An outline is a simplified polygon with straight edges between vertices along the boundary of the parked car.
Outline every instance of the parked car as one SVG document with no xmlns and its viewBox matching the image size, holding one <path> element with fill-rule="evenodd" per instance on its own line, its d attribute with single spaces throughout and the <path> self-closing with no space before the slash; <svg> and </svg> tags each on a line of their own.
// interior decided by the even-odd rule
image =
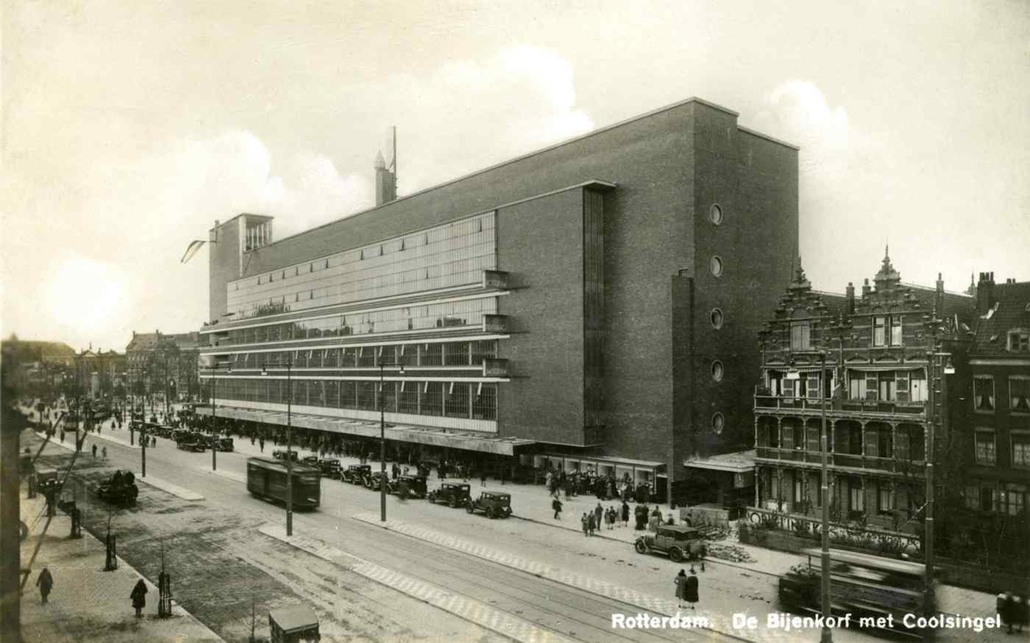
<svg viewBox="0 0 1030 643">
<path fill-rule="evenodd" d="M 471 514 L 481 510 L 488 518 L 505 518 L 510 516 L 512 512 L 510 504 L 510 494 L 497 492 L 483 491 L 477 499 L 469 501 L 466 506 L 467 511 Z"/>
<path fill-rule="evenodd" d="M 381 485 L 380 481 L 384 474 L 382 471 L 375 471 L 366 476 L 363 485 L 370 490 L 379 490 Z"/>
<path fill-rule="evenodd" d="M 311 456 L 307 456 L 301 459 L 301 462 L 309 466 L 317 467 L 319 460 L 318 456 L 313 455 Z"/>
<path fill-rule="evenodd" d="M 365 478 L 371 474 L 371 465 L 350 465 L 341 473 L 341 479 L 346 482 L 353 484 L 364 484 Z"/>
<path fill-rule="evenodd" d="M 426 478 L 412 475 L 402 475 L 389 481 L 387 487 L 387 492 L 393 494 L 400 494 L 402 488 L 404 488 L 406 497 L 425 498 L 427 491 L 427 483 Z"/>
<path fill-rule="evenodd" d="M 232 438 L 226 437 L 212 437 L 212 440 L 215 440 L 217 444 L 217 450 L 225 452 L 234 452 L 234 442 Z"/>
<path fill-rule="evenodd" d="M 290 459 L 294 462 L 298 462 L 299 457 L 297 452 L 292 450 L 288 451 L 284 449 L 278 449 L 274 450 L 272 454 L 274 458 L 282 460 L 286 460 L 289 454 Z"/>
<path fill-rule="evenodd" d="M 432 504 L 443 503 L 452 508 L 461 506 L 465 506 L 471 501 L 470 490 L 470 485 L 465 483 L 454 483 L 444 482 L 441 487 L 428 493 L 427 498 Z"/>
<path fill-rule="evenodd" d="M 671 560 L 675 562 L 704 558 L 707 553 L 707 545 L 697 529 L 684 525 L 658 525 L 656 533 L 650 533 L 637 537 L 634 546 L 636 551 L 641 554 L 661 554 L 668 555 Z"/>
<path fill-rule="evenodd" d="M 323 477 L 335 479 L 340 479 L 342 474 L 342 468 L 339 459 L 319 459 L 317 465 L 322 473 Z"/>
</svg>

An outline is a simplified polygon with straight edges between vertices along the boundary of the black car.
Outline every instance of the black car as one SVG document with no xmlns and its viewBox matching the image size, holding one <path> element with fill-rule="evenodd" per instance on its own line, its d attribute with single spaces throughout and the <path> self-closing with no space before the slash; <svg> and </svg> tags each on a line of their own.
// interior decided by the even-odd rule
<svg viewBox="0 0 1030 643">
<path fill-rule="evenodd" d="M 406 497 L 421 498 L 425 498 L 427 493 L 427 483 L 426 478 L 412 475 L 402 475 L 388 482 L 387 489 L 387 493 L 402 495 Z"/>
<path fill-rule="evenodd" d="M 342 474 L 342 468 L 339 459 L 319 459 L 317 465 L 322 473 L 323 477 L 335 479 L 340 479 Z"/>
<path fill-rule="evenodd" d="M 381 485 L 381 480 L 385 474 L 380 471 L 376 471 L 365 477 L 364 482 L 365 487 L 371 490 L 379 490 Z"/>
<path fill-rule="evenodd" d="M 365 479 L 371 474 L 371 465 L 350 465 L 341 473 L 341 479 L 352 484 L 364 484 Z"/>
<path fill-rule="evenodd" d="M 288 451 L 283 449 L 278 449 L 273 451 L 272 456 L 277 459 L 286 460 L 288 456 L 294 462 L 298 462 L 299 457 L 297 452 L 292 450 Z"/>
<path fill-rule="evenodd" d="M 441 503 L 446 504 L 452 508 L 467 506 L 471 499 L 470 492 L 470 485 L 465 483 L 453 483 L 445 482 L 437 489 L 428 493 L 426 498 L 433 504 Z"/>
</svg>

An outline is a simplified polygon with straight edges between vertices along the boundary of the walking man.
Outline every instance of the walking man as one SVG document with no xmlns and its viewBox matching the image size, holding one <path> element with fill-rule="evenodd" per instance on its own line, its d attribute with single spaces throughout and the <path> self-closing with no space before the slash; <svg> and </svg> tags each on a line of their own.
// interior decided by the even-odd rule
<svg viewBox="0 0 1030 643">
<path fill-rule="evenodd" d="M 102 449 L 102 459 L 105 460 L 107 459 L 107 449 L 105 445 Z"/>
<path fill-rule="evenodd" d="M 148 591 L 144 580 L 140 578 L 130 595 L 137 619 L 142 616 L 142 609 L 145 607 L 146 601 L 145 597 Z"/>
<path fill-rule="evenodd" d="M 48 597 L 53 585 L 53 578 L 47 567 L 44 567 L 37 579 L 36 584 L 40 590 L 42 604 L 48 604 Z"/>
<path fill-rule="evenodd" d="M 554 519 L 559 520 L 563 506 L 561 502 L 558 498 L 554 498 L 552 502 L 552 507 L 554 511 Z"/>
<path fill-rule="evenodd" d="M 594 516 L 595 524 L 598 529 L 602 529 L 602 522 L 603 508 L 600 501 L 594 509 Z"/>
<path fill-rule="evenodd" d="M 582 530 L 583 530 L 585 536 L 590 536 L 589 529 L 589 521 L 587 513 L 583 513 L 581 519 Z"/>
<path fill-rule="evenodd" d="M 94 442 L 91 449 L 93 458 L 95 459 L 97 454 L 97 446 Z"/>
</svg>

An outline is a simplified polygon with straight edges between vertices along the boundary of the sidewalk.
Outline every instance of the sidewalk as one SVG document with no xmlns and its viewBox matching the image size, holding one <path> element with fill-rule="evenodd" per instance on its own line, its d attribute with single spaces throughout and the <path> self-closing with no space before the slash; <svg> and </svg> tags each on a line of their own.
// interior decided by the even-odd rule
<svg viewBox="0 0 1030 643">
<path fill-rule="evenodd" d="M 172 601 L 172 617 L 163 620 L 157 617 L 158 589 L 147 580 L 147 603 L 143 618 L 135 618 L 129 595 L 141 575 L 119 558 L 118 570 L 104 573 L 105 553 L 104 545 L 83 529 L 82 539 L 69 539 L 70 519 L 60 512 L 52 521 L 46 534 L 41 533 L 47 521 L 43 515 L 45 502 L 40 495 L 30 500 L 23 495 L 21 499 L 21 518 L 31 529 L 29 537 L 21 543 L 22 569 L 26 568 L 37 543 L 42 542 L 23 593 L 21 603 L 22 636 L 25 643 L 45 643 L 93 640 L 117 643 L 134 643 L 140 641 L 222 641 L 219 637 Z M 39 592 L 34 584 L 44 566 L 50 570 L 55 582 L 47 605 L 41 604 Z"/>
</svg>

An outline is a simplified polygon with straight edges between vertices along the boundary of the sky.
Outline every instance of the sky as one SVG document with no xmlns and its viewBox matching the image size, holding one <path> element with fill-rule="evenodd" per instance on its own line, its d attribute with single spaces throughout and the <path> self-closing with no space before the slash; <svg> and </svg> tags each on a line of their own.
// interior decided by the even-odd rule
<svg viewBox="0 0 1030 643">
<path fill-rule="evenodd" d="M 994 271 L 996 279 L 1030 280 L 1030 5 L 1023 0 L 706 1 L 415 1 L 11 0 L 3 4 L 0 155 L 0 334 L 66 342 L 75 348 L 124 349 L 133 332 L 198 330 L 207 316 L 207 249 L 183 265 L 179 260 L 190 241 L 205 238 L 214 222 L 245 212 L 273 215 L 276 239 L 366 209 L 373 204 L 373 161 L 389 126 L 397 126 L 400 196 L 689 97 L 700 97 L 740 113 L 738 124 L 800 146 L 800 256 L 814 288 L 837 292 L 876 273 L 886 245 L 904 281 L 930 285 L 940 271 L 949 290 L 964 291 L 973 272 Z"/>
</svg>

